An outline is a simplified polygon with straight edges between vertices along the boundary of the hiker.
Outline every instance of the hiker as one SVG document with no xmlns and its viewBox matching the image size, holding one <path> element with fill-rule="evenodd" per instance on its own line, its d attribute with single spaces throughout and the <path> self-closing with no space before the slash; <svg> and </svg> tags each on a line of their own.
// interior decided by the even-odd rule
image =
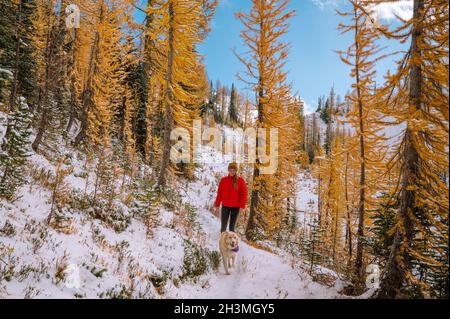
<svg viewBox="0 0 450 319">
<path fill-rule="evenodd" d="M 222 178 L 219 184 L 217 195 L 214 206 L 216 214 L 218 215 L 220 203 L 222 204 L 221 217 L 221 233 L 225 232 L 227 227 L 228 221 L 229 219 L 229 229 L 231 232 L 235 232 L 235 226 L 240 212 L 246 207 L 247 197 L 247 188 L 245 180 L 241 177 L 237 176 L 237 164 L 233 162 L 228 165 L 228 175 Z"/>
</svg>

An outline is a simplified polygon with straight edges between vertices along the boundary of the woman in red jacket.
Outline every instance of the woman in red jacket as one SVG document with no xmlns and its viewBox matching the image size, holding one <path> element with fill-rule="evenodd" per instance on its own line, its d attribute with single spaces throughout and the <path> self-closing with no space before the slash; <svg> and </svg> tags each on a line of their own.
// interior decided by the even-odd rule
<svg viewBox="0 0 450 319">
<path fill-rule="evenodd" d="M 217 215 L 220 204 L 222 204 L 221 217 L 221 232 L 226 232 L 227 224 L 230 219 L 229 230 L 234 232 L 238 216 L 241 210 L 245 209 L 248 196 L 246 184 L 243 178 L 237 176 L 237 163 L 230 163 L 228 167 L 228 176 L 222 178 L 219 185 L 214 207 Z"/>
</svg>

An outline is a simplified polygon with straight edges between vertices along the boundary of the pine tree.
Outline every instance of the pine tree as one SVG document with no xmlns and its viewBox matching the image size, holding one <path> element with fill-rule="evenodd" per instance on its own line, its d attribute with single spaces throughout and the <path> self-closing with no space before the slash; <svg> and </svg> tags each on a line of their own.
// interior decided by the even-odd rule
<svg viewBox="0 0 450 319">
<path fill-rule="evenodd" d="M 371 215 L 372 225 L 369 230 L 374 235 L 370 246 L 373 255 L 379 258 L 380 266 L 385 267 L 390 248 L 393 243 L 394 235 L 391 231 L 395 226 L 395 215 L 398 209 L 398 200 L 390 198 L 389 194 L 384 193 L 380 199 L 380 206 L 375 209 Z"/>
<path fill-rule="evenodd" d="M 335 113 L 335 95 L 334 88 L 333 86 L 330 92 L 328 100 L 327 98 L 326 106 L 323 111 L 323 117 L 321 113 L 321 116 L 323 120 L 327 125 L 326 133 L 325 138 L 325 142 L 324 147 L 327 155 L 329 155 L 331 151 L 333 140 L 333 128 Z"/>
<path fill-rule="evenodd" d="M 153 229 L 159 225 L 159 210 L 157 209 L 158 201 L 157 191 L 155 189 L 155 184 L 154 180 L 145 177 L 141 179 L 140 178 L 139 182 L 136 195 L 134 197 L 133 207 L 131 211 L 135 217 L 141 220 L 146 224 L 147 228 L 147 235 L 151 237 L 153 234 Z"/>
<path fill-rule="evenodd" d="M 130 127 L 133 133 L 136 151 L 140 156 L 145 156 L 145 145 L 147 132 L 146 121 L 146 106 L 148 98 L 148 80 L 145 71 L 144 63 L 140 61 L 140 57 L 136 54 L 137 56 L 132 58 L 135 63 L 131 63 L 126 70 L 127 76 L 125 85 L 127 94 L 130 94 L 133 100 L 130 105 L 133 111 L 129 119 L 130 123 Z M 127 98 L 125 102 L 129 101 Z"/>
<path fill-rule="evenodd" d="M 318 147 L 319 149 L 320 143 L 320 132 L 316 113 L 313 113 L 309 118 L 307 123 L 306 124 L 305 129 L 306 127 L 306 150 L 308 155 L 309 161 L 311 165 L 314 161 L 316 154 Z"/>
<path fill-rule="evenodd" d="M 64 48 L 66 35 L 65 28 L 65 21 L 62 11 L 65 10 L 65 1 L 62 1 L 61 6 L 55 6 L 52 2 L 44 0 L 38 0 L 36 3 L 36 10 L 32 20 L 33 24 L 33 34 L 32 38 L 35 49 L 34 56 L 36 63 L 36 72 L 38 79 L 38 95 L 36 103 L 34 123 L 36 127 L 36 137 L 33 142 L 32 147 L 34 151 L 38 151 L 39 147 L 44 141 L 46 136 L 53 137 L 55 129 L 61 127 L 65 102 L 63 97 L 65 88 L 65 72 L 66 64 Z"/>
<path fill-rule="evenodd" d="M 321 95 L 318 99 L 317 108 L 315 112 L 316 113 L 321 113 L 322 109 L 322 99 Z"/>
<path fill-rule="evenodd" d="M 91 143 L 96 146 L 100 145 L 104 148 L 110 147 L 109 141 L 111 137 L 112 127 L 117 127 L 120 133 L 120 125 L 113 122 L 119 109 L 124 108 L 124 98 L 132 99 L 131 95 L 127 94 L 125 86 L 127 75 L 125 63 L 130 63 L 129 49 L 126 42 L 124 44 L 124 34 L 121 28 L 121 24 L 128 15 L 127 7 L 121 5 L 119 1 L 115 2 L 113 8 L 109 8 L 109 4 L 105 1 L 100 1 L 97 8 L 99 15 L 95 45 L 97 46 L 94 58 L 94 71 L 92 75 L 90 93 L 90 100 L 87 111 L 87 126 L 86 133 Z"/>
<path fill-rule="evenodd" d="M 228 117 L 231 122 L 231 124 L 236 123 L 237 123 L 238 119 L 237 112 L 237 92 L 234 84 L 232 84 L 232 86 L 230 96 L 230 102 L 228 110 Z"/>
<path fill-rule="evenodd" d="M 306 133 L 307 135 L 306 123 L 304 111 L 304 102 L 301 98 L 297 98 L 296 102 L 298 105 L 298 114 L 297 112 L 298 120 L 298 139 L 299 163 L 301 168 L 306 169 L 309 163 L 309 160 L 307 152 L 307 142 L 308 144 Z"/>
<path fill-rule="evenodd" d="M 340 251 L 341 241 L 342 205 L 342 174 L 341 174 L 343 159 L 340 150 L 342 147 L 338 134 L 331 147 L 330 153 L 320 160 L 320 177 L 321 181 L 320 194 L 320 209 L 318 219 L 319 226 L 323 229 L 324 233 L 323 239 L 325 244 L 330 248 L 326 254 L 327 260 L 332 261 L 337 265 L 337 258 Z"/>
<path fill-rule="evenodd" d="M 28 104 L 32 106 L 34 102 L 34 92 L 36 85 L 36 78 L 34 73 L 35 63 L 32 57 L 34 49 L 30 35 L 32 28 L 32 23 L 31 19 L 35 8 L 34 0 L 0 0 L 0 68 L 11 71 L 13 75 L 11 79 L 0 80 L 0 101 L 7 105 L 9 111 L 12 111 L 19 96 L 25 97 Z M 4 74 L 0 74 L 1 79 Z"/>
<path fill-rule="evenodd" d="M 323 106 L 320 110 L 320 117 L 324 123 L 328 125 L 330 120 L 330 98 L 327 98 Z"/>
<path fill-rule="evenodd" d="M 0 156 L 1 181 L 0 188 L 0 197 L 8 199 L 13 199 L 18 188 L 23 185 L 26 181 L 24 173 L 24 168 L 26 164 L 29 153 L 30 143 L 29 138 L 31 133 L 30 129 L 31 117 L 30 110 L 23 97 L 22 97 L 13 111 L 8 117 L 8 122 L 10 128 L 3 138 Z"/>
<path fill-rule="evenodd" d="M 323 259 L 320 249 L 323 246 L 324 242 L 322 241 L 323 231 L 319 225 L 318 219 L 314 219 L 313 223 L 309 224 L 309 238 L 305 242 L 305 250 L 303 254 L 305 255 L 309 262 L 309 271 L 310 275 L 312 275 L 317 265 L 320 265 Z"/>
</svg>

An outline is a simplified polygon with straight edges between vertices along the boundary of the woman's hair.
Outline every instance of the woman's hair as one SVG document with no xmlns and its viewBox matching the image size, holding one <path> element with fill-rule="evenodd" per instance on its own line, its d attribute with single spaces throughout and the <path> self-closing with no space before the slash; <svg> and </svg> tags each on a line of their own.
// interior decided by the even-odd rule
<svg viewBox="0 0 450 319">
<path fill-rule="evenodd" d="M 237 170 L 238 168 L 236 163 L 234 162 L 233 162 L 228 165 L 228 170 L 232 169 L 236 170 L 236 174 L 233 177 L 233 185 L 235 189 L 237 186 L 237 178 L 238 178 L 237 174 Z"/>
</svg>

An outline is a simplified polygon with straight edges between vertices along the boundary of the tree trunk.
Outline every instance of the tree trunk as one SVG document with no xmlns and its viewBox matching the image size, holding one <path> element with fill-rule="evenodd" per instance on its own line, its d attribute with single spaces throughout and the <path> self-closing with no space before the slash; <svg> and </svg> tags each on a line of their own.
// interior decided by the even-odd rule
<svg viewBox="0 0 450 319">
<path fill-rule="evenodd" d="M 171 142 L 170 137 L 173 126 L 173 116 L 171 106 L 173 102 L 172 86 L 173 78 L 174 45 L 174 13 L 173 2 L 170 0 L 169 7 L 169 26 L 168 43 L 169 47 L 168 52 L 168 67 L 166 81 L 164 125 L 163 152 L 157 187 L 162 188 L 166 187 L 168 170 L 170 162 L 170 158 Z"/>
<path fill-rule="evenodd" d="M 98 54 L 100 42 L 100 35 L 98 31 L 96 31 L 94 43 L 92 47 L 91 52 L 88 71 L 88 76 L 86 81 L 86 85 L 84 86 L 81 101 L 82 99 L 82 112 L 80 130 L 76 137 L 75 136 L 74 145 L 77 146 L 84 140 L 86 136 L 86 132 L 88 128 L 88 114 L 92 100 L 91 101 L 93 76 L 97 71 L 96 62 Z M 99 22 L 102 22 L 104 19 L 104 4 L 103 0 L 99 3 Z"/>
<path fill-rule="evenodd" d="M 146 32 L 144 39 L 144 70 L 147 83 L 147 93 L 145 109 L 145 134 L 144 149 L 145 159 L 151 167 L 153 164 L 155 150 L 153 148 L 153 133 L 155 120 L 153 116 L 155 107 L 154 106 L 157 99 L 155 97 L 156 85 L 152 81 L 153 61 L 151 57 L 151 53 L 155 42 L 150 37 L 150 32 Z M 149 0 L 147 3 L 146 30 L 149 30 L 151 25 L 154 21 L 154 13 L 149 14 L 154 4 L 154 0 Z"/>
<path fill-rule="evenodd" d="M 78 35 L 77 29 L 75 29 L 74 32 L 73 46 L 72 53 L 71 65 L 70 67 L 72 74 L 71 73 L 70 88 L 70 103 L 69 118 L 68 123 L 66 129 L 67 134 L 69 134 L 71 130 L 73 124 L 76 117 L 76 109 L 77 99 L 75 91 L 76 91 L 75 86 L 76 80 L 74 72 L 76 60 L 76 47 Z"/>
<path fill-rule="evenodd" d="M 256 164 L 254 168 L 253 177 L 253 183 L 250 206 L 249 217 L 246 228 L 245 233 L 247 239 L 251 240 L 255 239 L 257 225 L 256 221 L 259 196 L 259 189 L 261 188 L 263 181 L 258 181 L 260 174 L 259 164 L 260 165 L 259 157 L 256 158 Z M 262 102 L 264 95 L 264 84 L 260 76 L 258 98 L 258 123 L 263 123 L 263 115 L 264 107 Z M 258 150 L 260 146 L 259 133 L 256 133 L 256 150 Z"/>
<path fill-rule="evenodd" d="M 358 280 L 361 280 L 364 274 L 363 267 L 363 245 L 365 225 L 365 196 L 366 170 L 365 147 L 365 137 L 364 135 L 365 131 L 363 119 L 363 100 L 360 87 L 360 74 L 359 76 L 360 68 L 359 46 L 358 31 L 359 33 L 358 21 L 358 15 L 356 7 L 354 10 L 356 23 L 355 36 L 355 41 L 356 61 L 355 65 L 356 75 L 357 95 L 358 103 L 359 128 L 360 132 L 359 140 L 360 156 L 361 163 L 360 164 L 359 198 L 358 213 L 358 220 L 357 241 L 355 265 L 355 272 Z"/>
<path fill-rule="evenodd" d="M 322 197 L 321 193 L 322 187 L 321 165 L 321 163 L 322 159 L 319 159 L 318 165 L 319 163 L 318 182 L 318 223 L 319 227 L 321 227 L 323 218 L 322 217 Z"/>
<path fill-rule="evenodd" d="M 346 156 L 345 177 L 345 195 L 346 205 L 347 217 L 346 238 L 348 246 L 348 263 L 347 261 L 348 268 L 350 268 L 352 257 L 352 237 L 351 220 L 351 216 L 349 204 L 348 191 L 348 167 L 349 153 L 347 152 Z"/>
<path fill-rule="evenodd" d="M 22 20 L 22 6 L 23 0 L 20 0 L 19 2 L 17 22 L 16 29 L 16 42 L 15 63 L 14 67 L 15 69 L 10 96 L 9 105 L 9 111 L 11 112 L 14 108 L 17 97 L 18 85 L 19 66 L 20 56 L 21 35 L 22 27 L 21 28 Z"/>
<path fill-rule="evenodd" d="M 64 72 L 65 67 L 62 53 L 62 49 L 65 35 L 65 24 L 61 14 L 63 8 L 60 8 L 61 12 L 60 11 L 58 24 L 52 26 L 49 33 L 46 46 L 45 61 L 46 68 L 45 72 L 44 85 L 40 93 L 40 98 L 37 106 L 37 110 L 42 112 L 40 120 L 38 125 L 36 137 L 32 145 L 33 150 L 37 152 L 39 147 L 43 140 L 43 137 L 48 127 L 51 109 L 49 97 L 51 93 L 56 98 L 58 106 L 58 109 L 62 109 L 64 103 L 63 98 L 62 90 L 64 90 L 64 83 L 59 83 L 62 87 L 56 87 L 56 83 L 64 78 Z M 65 2 L 63 1 L 60 6 L 63 6 Z"/>
<path fill-rule="evenodd" d="M 18 82 L 19 70 L 20 52 L 21 36 L 22 10 L 22 0 L 19 1 L 18 14 L 16 28 L 16 44 L 15 61 L 14 66 L 15 70 L 9 100 L 9 112 L 11 113 L 15 108 L 17 97 L 17 93 L 19 84 Z M 8 117 L 6 131 L 4 136 L 7 137 L 11 129 L 9 119 L 9 115 Z M 2 149 L 5 145 L 6 139 L 3 140 Z M 4 177 L 6 177 L 6 173 L 7 169 L 5 169 L 5 173 Z"/>
<path fill-rule="evenodd" d="M 48 97 L 50 92 L 51 87 L 50 83 L 50 79 L 54 73 L 53 70 L 54 65 L 53 64 L 54 48 L 55 46 L 53 34 L 54 31 L 52 27 L 47 40 L 45 58 L 45 67 L 44 86 L 40 88 L 40 96 L 37 105 L 37 109 L 41 114 L 39 122 L 37 129 L 37 133 L 35 139 L 32 144 L 32 148 L 36 153 L 41 143 L 42 143 L 43 137 L 48 125 L 49 101 Z"/>
<path fill-rule="evenodd" d="M 258 177 L 259 178 L 260 174 L 258 166 L 259 162 L 258 158 L 254 169 L 253 176 L 253 185 L 251 197 L 250 206 L 249 216 L 245 232 L 246 238 L 249 240 L 255 240 L 255 232 L 257 227 L 256 220 L 256 214 L 258 203 L 259 194 L 259 190 L 254 188 L 257 182 Z M 257 136 L 256 141 L 256 147 L 258 147 L 259 140 Z"/>
<path fill-rule="evenodd" d="M 409 118 L 404 138 L 404 149 L 401 155 L 403 164 L 401 171 L 401 184 L 398 217 L 402 223 L 401 227 L 397 228 L 387 265 L 382 280 L 378 298 L 395 298 L 401 293 L 400 289 L 404 283 L 406 275 L 411 269 L 410 257 L 406 250 L 411 246 L 413 238 L 413 222 L 410 216 L 418 212 L 415 203 L 414 187 L 419 176 L 419 155 L 413 142 L 413 137 L 409 120 L 415 120 Z M 409 98 L 411 107 L 410 114 L 414 114 L 416 110 L 421 109 L 422 81 L 422 73 L 421 66 L 416 62 L 421 53 L 417 43 L 422 35 L 421 21 L 425 5 L 425 0 L 414 0 L 414 12 L 413 19 L 415 19 L 413 26 L 411 47 L 410 51 L 411 55 L 411 63 L 409 87 Z M 399 260 L 403 260 L 405 264 L 399 264 Z"/>
</svg>

